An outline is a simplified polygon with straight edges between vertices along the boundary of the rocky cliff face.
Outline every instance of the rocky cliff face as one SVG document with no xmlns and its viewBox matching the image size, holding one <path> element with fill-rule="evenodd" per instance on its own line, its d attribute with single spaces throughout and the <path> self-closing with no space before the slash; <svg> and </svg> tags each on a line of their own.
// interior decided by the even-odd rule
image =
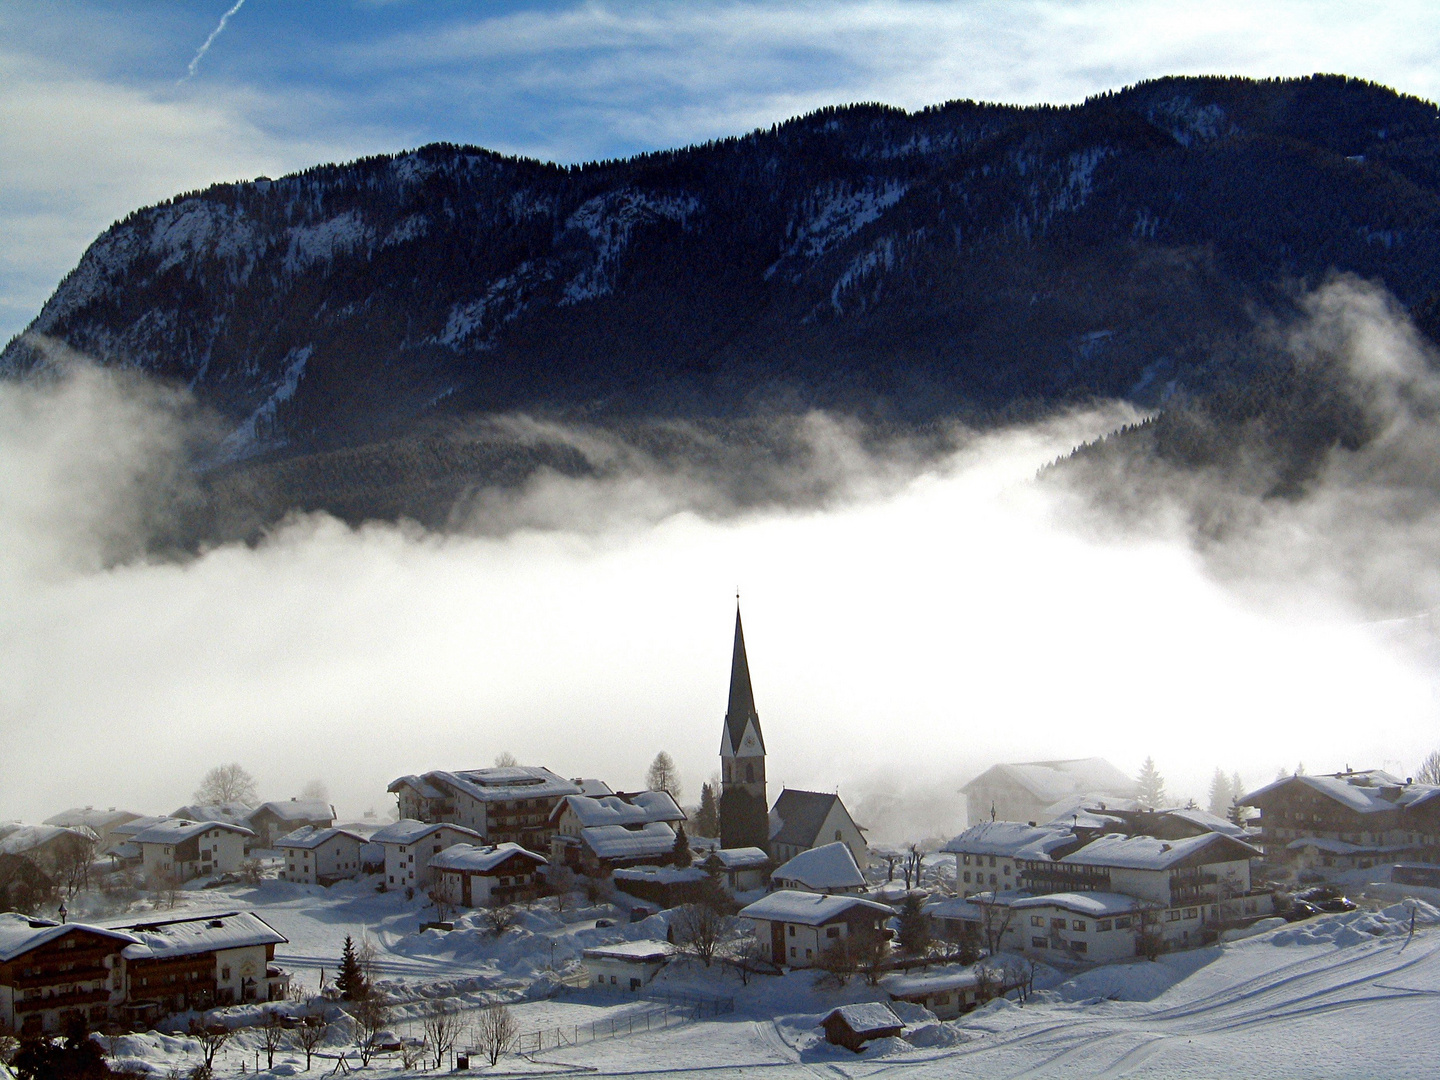
<svg viewBox="0 0 1440 1080">
<path fill-rule="evenodd" d="M 1284 310 L 1296 286 L 1341 269 L 1382 281 L 1405 305 L 1434 311 L 1440 276 L 1440 123 L 1435 106 L 1351 79 L 1323 77 L 1284 81 L 1167 79 L 1067 108 L 1017 108 L 957 102 L 912 114 L 875 105 L 830 109 L 740 138 L 628 160 L 564 168 L 448 144 L 193 193 L 135 213 L 97 239 L 30 328 L 111 364 L 132 365 L 188 385 L 228 419 L 227 457 L 280 459 L 375 444 L 446 416 L 524 409 L 593 417 L 727 417 L 816 405 L 908 422 L 949 415 L 990 416 L 1102 395 L 1158 404 L 1177 388 L 1202 389 L 1253 364 L 1242 344 L 1257 310 Z M 38 349 L 21 336 L 0 355 L 0 372 L 19 375 L 38 361 Z"/>
</svg>

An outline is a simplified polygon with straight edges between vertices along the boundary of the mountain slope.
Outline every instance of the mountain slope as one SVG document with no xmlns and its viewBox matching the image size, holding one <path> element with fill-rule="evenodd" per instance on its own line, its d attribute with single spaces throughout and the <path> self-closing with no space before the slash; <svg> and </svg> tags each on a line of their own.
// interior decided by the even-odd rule
<svg viewBox="0 0 1440 1080">
<path fill-rule="evenodd" d="M 528 410 L 605 417 L 721 417 L 822 406 L 905 422 L 948 416 L 988 417 L 1102 395 L 1158 404 L 1178 386 L 1200 391 L 1255 364 L 1244 345 L 1257 310 L 1286 311 L 1298 286 L 1340 269 L 1380 281 L 1407 306 L 1433 312 L 1440 294 L 1440 123 L 1435 106 L 1358 80 L 1321 76 L 1302 80 L 1164 79 L 1066 108 L 1017 108 L 956 102 L 912 114 L 878 105 L 830 109 L 737 139 L 619 161 L 564 168 L 448 144 L 193 193 L 132 214 L 95 241 L 29 328 L 109 363 L 130 365 L 187 384 L 229 421 L 228 458 L 291 457 L 393 440 L 453 415 Z M 0 355 L 0 373 L 19 375 L 40 361 L 39 349 L 22 335 Z"/>
</svg>

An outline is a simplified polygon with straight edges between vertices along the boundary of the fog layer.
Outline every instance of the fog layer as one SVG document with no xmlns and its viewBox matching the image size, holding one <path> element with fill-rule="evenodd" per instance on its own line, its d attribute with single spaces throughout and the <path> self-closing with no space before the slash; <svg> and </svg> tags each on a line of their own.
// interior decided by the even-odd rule
<svg viewBox="0 0 1440 1080">
<path fill-rule="evenodd" d="M 673 754 L 692 794 L 716 770 L 736 589 L 741 591 L 756 699 L 765 730 L 772 787 L 839 788 L 855 805 L 890 808 L 877 838 L 950 829 L 964 822 L 959 786 L 993 762 L 1104 755 L 1129 772 L 1153 754 L 1173 793 L 1200 797 L 1216 765 L 1258 786 L 1283 768 L 1411 767 L 1436 741 L 1434 674 L 1424 652 L 1398 646 L 1372 600 L 1413 613 L 1432 602 L 1436 548 L 1436 384 L 1418 340 L 1378 295 L 1353 286 L 1317 295 L 1292 347 L 1341 350 L 1357 391 L 1388 420 L 1368 454 L 1338 453 L 1307 492 L 1285 501 L 1245 495 L 1223 534 L 1195 531 L 1196 507 L 1230 495 L 1216 477 L 1140 470 L 1121 475 L 1154 509 L 1140 518 L 1098 518 L 1088 491 L 1035 479 L 1043 465 L 1137 416 L 1117 404 L 983 435 L 954 431 L 943 452 L 876 444 L 848 424 L 818 415 L 802 422 L 809 453 L 792 465 L 794 489 L 829 493 L 803 510 L 735 505 L 705 472 L 612 448 L 620 467 L 598 481 L 539 474 L 523 491 L 467 501 L 445 533 L 402 524 L 351 528 L 321 514 L 289 518 L 254 546 L 226 545 L 178 560 L 149 555 L 171 507 L 193 496 L 185 466 L 202 425 L 183 394 L 72 362 L 46 381 L 0 386 L 0 757 L 0 816 L 38 820 L 75 803 L 165 812 L 186 801 L 208 766 L 237 759 L 259 778 L 262 798 L 286 797 L 320 777 L 344 816 L 392 805 L 384 786 L 404 772 L 485 766 L 500 754 L 633 788 L 658 750 Z"/>
</svg>

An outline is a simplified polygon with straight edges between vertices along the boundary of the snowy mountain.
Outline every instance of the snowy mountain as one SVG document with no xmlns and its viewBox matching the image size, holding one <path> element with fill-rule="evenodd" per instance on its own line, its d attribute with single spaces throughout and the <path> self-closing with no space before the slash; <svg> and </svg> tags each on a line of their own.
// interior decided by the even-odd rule
<svg viewBox="0 0 1440 1080">
<path fill-rule="evenodd" d="M 134 213 L 96 240 L 29 328 L 110 363 L 134 366 L 189 385 L 232 425 L 225 452 L 232 461 L 342 451 L 412 434 L 437 418 L 520 409 L 592 417 L 734 417 L 817 405 L 904 422 L 956 415 L 983 418 L 1102 395 L 1158 404 L 1177 388 L 1200 389 L 1245 367 L 1240 341 L 1258 310 L 1285 310 L 1296 287 L 1340 268 L 1378 280 L 1419 312 L 1440 310 L 1440 127 L 1435 106 L 1361 81 L 1319 76 L 1302 80 L 1164 79 L 1066 108 L 951 103 L 914 113 L 871 104 L 830 109 L 739 138 L 629 159 L 566 168 L 448 144 L 191 193 Z M 0 374 L 17 375 L 37 362 L 38 351 L 21 336 L 0 353 Z"/>
</svg>

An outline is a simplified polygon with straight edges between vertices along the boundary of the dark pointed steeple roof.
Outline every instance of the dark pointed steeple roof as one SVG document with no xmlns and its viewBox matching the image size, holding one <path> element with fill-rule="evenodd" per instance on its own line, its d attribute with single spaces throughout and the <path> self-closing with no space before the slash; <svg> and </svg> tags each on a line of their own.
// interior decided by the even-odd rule
<svg viewBox="0 0 1440 1080">
<path fill-rule="evenodd" d="M 743 635 L 743 630 L 738 602 L 737 607 L 729 699 L 725 721 L 727 738 L 732 752 L 739 752 L 747 723 L 753 721 L 756 734 L 760 741 L 760 752 L 764 753 L 763 735 L 755 705 Z"/>
</svg>

